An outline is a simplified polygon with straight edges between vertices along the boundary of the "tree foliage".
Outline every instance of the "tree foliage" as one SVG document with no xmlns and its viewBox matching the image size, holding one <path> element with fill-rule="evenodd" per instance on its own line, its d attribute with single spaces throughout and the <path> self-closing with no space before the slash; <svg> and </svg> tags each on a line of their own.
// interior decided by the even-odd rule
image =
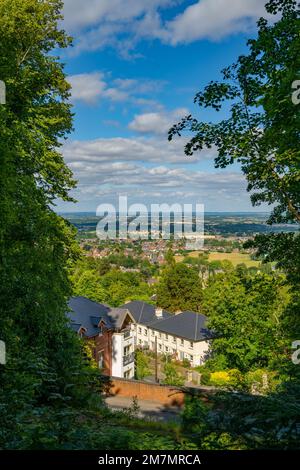
<svg viewBox="0 0 300 470">
<path fill-rule="evenodd" d="M 95 260 L 90 258 L 86 258 L 80 260 L 73 264 L 71 271 L 71 279 L 73 286 L 73 294 L 79 296 L 84 296 L 99 303 L 106 303 L 114 307 L 120 306 L 127 301 L 134 300 L 139 300 L 150 301 L 151 295 L 151 291 L 142 273 L 136 272 L 123 272 L 116 267 L 112 267 L 108 266 L 104 273 L 102 269 L 105 262 L 104 260 Z"/>
<path fill-rule="evenodd" d="M 254 367 L 266 367 L 276 363 L 283 354 L 286 347 L 286 337 L 282 319 L 285 313 L 286 306 L 289 302 L 289 296 L 282 284 L 282 277 L 275 275 L 256 274 L 255 276 L 240 274 L 238 270 L 234 272 L 228 272 L 217 275 L 210 283 L 208 288 L 204 290 L 203 311 L 209 318 L 208 326 L 214 331 L 216 337 L 212 343 L 212 352 L 213 356 L 219 355 L 223 357 L 227 368 L 236 368 L 244 372 Z"/>
<path fill-rule="evenodd" d="M 164 269 L 157 288 L 157 301 L 158 305 L 172 312 L 188 310 L 199 311 L 202 297 L 202 285 L 197 270 L 194 269 L 187 266 L 183 263 L 179 263 L 177 264 L 171 264 Z"/>
<path fill-rule="evenodd" d="M 70 40 L 58 25 L 62 17 L 60 13 L 63 3 L 59 0 L 0 0 L 0 79 L 6 83 L 6 106 L 0 106 L 0 337 L 6 343 L 7 365 L 0 365 L 0 449 L 114 449 L 141 448 L 149 439 L 157 449 L 164 445 L 171 447 L 178 445 L 175 435 L 161 438 L 145 426 L 140 434 L 131 429 L 127 417 L 114 417 L 103 405 L 101 394 L 102 388 L 99 372 L 92 368 L 79 339 L 66 324 L 67 301 L 73 290 L 68 278 L 70 264 L 78 255 L 74 229 L 53 211 L 56 198 L 70 200 L 69 191 L 75 185 L 71 172 L 64 162 L 60 150 L 64 139 L 72 129 L 72 112 L 68 100 L 70 87 L 66 79 L 63 65 L 53 52 L 70 45 Z"/>
<path fill-rule="evenodd" d="M 223 168 L 235 162 L 239 162 L 248 182 L 248 190 L 252 192 L 251 200 L 255 206 L 263 202 L 276 205 L 270 218 L 270 222 L 300 221 L 300 151 L 299 138 L 300 119 L 299 106 L 292 103 L 292 83 L 299 78 L 300 68 L 300 41 L 299 37 L 300 21 L 299 3 L 292 0 L 269 1 L 266 6 L 267 13 L 275 15 L 280 12 L 280 17 L 274 24 L 261 17 L 258 23 L 258 37 L 248 41 L 249 54 L 240 56 L 235 64 L 223 70 L 223 80 L 219 82 L 212 82 L 202 91 L 196 95 L 195 102 L 202 108 L 211 108 L 218 112 L 225 106 L 229 105 L 229 116 L 215 123 L 199 121 L 189 115 L 170 130 L 169 139 L 185 130 L 191 131 L 194 135 L 186 146 L 187 156 L 201 149 L 216 147 L 218 154 L 215 161 L 217 167 Z"/>
</svg>

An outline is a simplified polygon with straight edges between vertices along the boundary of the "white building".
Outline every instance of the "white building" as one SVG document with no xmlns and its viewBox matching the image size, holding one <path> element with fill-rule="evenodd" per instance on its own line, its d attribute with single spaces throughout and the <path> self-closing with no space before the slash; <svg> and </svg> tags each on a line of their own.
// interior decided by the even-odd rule
<svg viewBox="0 0 300 470">
<path fill-rule="evenodd" d="M 210 344 L 211 335 L 206 326 L 207 319 L 204 315 L 190 311 L 181 312 L 175 315 L 146 303 L 139 301 L 130 302 L 119 308 L 112 308 L 107 305 L 100 304 L 83 297 L 70 298 L 68 315 L 70 322 L 70 326 L 75 332 L 88 341 L 94 357 L 103 374 L 130 379 L 135 377 L 135 348 L 143 347 L 161 354 L 168 355 L 181 361 L 188 360 L 193 367 L 203 364 L 208 356 Z"/>
<path fill-rule="evenodd" d="M 105 376 L 106 375 L 131 379 L 135 374 L 135 358 L 134 354 L 135 344 L 134 324 L 135 320 L 126 308 L 119 309 L 94 302 L 84 297 L 75 297 L 70 299 L 69 303 L 70 311 L 67 315 L 70 321 L 70 326 L 74 331 L 88 342 L 94 359 Z"/>
<path fill-rule="evenodd" d="M 174 315 L 168 312 L 141 301 L 134 301 L 126 304 L 122 307 L 127 309 L 135 320 L 135 343 L 136 347 L 140 347 L 147 348 L 152 351 L 156 351 L 160 354 L 170 355 L 175 359 L 182 361 L 185 359 L 194 367 L 202 365 L 208 357 L 210 346 L 210 342 L 212 335 L 206 327 L 207 318 L 203 315 L 192 311 L 185 311 Z"/>
<path fill-rule="evenodd" d="M 135 346 L 135 338 L 134 321 L 132 318 L 131 322 L 126 329 L 114 332 L 112 336 L 112 360 L 111 375 L 114 377 L 118 377 L 130 379 L 135 377 L 135 358 L 134 354 Z M 112 312 L 113 312 L 120 309 L 113 309 Z"/>
</svg>

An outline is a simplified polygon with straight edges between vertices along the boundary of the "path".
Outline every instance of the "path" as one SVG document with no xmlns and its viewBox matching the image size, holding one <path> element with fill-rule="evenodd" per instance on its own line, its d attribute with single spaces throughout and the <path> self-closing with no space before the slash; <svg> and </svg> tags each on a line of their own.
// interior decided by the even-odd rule
<svg viewBox="0 0 300 470">
<path fill-rule="evenodd" d="M 137 403 L 139 407 L 139 411 L 138 416 L 142 418 L 146 418 L 151 419 L 157 421 L 178 421 L 181 409 L 177 407 L 167 407 L 158 402 L 154 402 L 149 400 L 138 400 Z M 105 401 L 109 408 L 113 410 L 120 411 L 126 409 L 131 408 L 133 404 L 133 398 L 123 397 L 117 395 L 115 396 L 106 397 Z"/>
</svg>

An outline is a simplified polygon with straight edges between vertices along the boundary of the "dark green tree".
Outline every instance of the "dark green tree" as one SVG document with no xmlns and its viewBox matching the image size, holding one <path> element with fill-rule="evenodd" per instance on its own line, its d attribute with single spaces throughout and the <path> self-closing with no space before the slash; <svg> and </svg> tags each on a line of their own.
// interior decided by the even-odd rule
<svg viewBox="0 0 300 470">
<path fill-rule="evenodd" d="M 57 26 L 62 5 L 60 1 L 39 2 L 35 0 L 2 0 L 0 4 L 0 77 L 6 84 L 6 105 L 0 107 L 0 157 L 1 161 L 0 182 L 0 278 L 0 328 L 2 339 L 6 341 L 9 358 L 23 356 L 27 347 L 43 355 L 51 366 L 67 375 L 68 361 L 64 362 L 64 337 L 68 348 L 68 333 L 65 326 L 66 301 L 71 292 L 67 274 L 68 261 L 76 256 L 77 250 L 74 239 L 74 230 L 52 210 L 57 197 L 69 201 L 68 191 L 75 185 L 71 172 L 65 164 L 59 149 L 64 138 L 72 129 L 72 114 L 68 100 L 70 87 L 66 80 L 63 66 L 51 52 L 55 48 L 66 48 L 71 41 Z"/>
<path fill-rule="evenodd" d="M 192 136 L 185 148 L 186 154 L 191 155 L 196 151 L 215 147 L 217 152 L 215 163 L 216 168 L 223 168 L 237 162 L 240 166 L 247 179 L 252 202 L 255 207 L 265 202 L 273 208 L 272 212 L 268 220 L 269 224 L 287 222 L 295 223 L 295 233 L 282 233 L 259 236 L 247 245 L 258 249 L 258 253 L 266 261 L 277 261 L 278 267 L 287 273 L 287 279 L 295 293 L 293 314 L 299 319 L 299 293 L 300 265 L 299 260 L 300 184 L 300 104 L 292 99 L 294 82 L 300 78 L 300 11 L 299 2 L 295 0 L 270 0 L 266 5 L 266 13 L 276 16 L 272 22 L 262 18 L 258 21 L 258 33 L 256 38 L 248 41 L 249 53 L 239 57 L 235 64 L 223 70 L 223 80 L 219 82 L 212 82 L 195 96 L 195 102 L 202 109 L 211 108 L 217 112 L 224 110 L 224 118 L 210 122 L 200 121 L 189 115 L 169 131 L 169 140 L 187 130 Z M 291 338 L 298 339 L 300 332 L 300 323 L 298 319 L 297 326 L 294 320 L 291 326 Z"/>
<path fill-rule="evenodd" d="M 187 266 L 183 263 L 178 263 L 164 269 L 157 288 L 157 303 L 162 307 L 172 312 L 187 310 L 199 311 L 201 306 L 202 294 L 202 285 L 197 270 L 194 269 Z"/>
<path fill-rule="evenodd" d="M 208 326 L 214 331 L 216 336 L 212 343 L 212 355 L 216 360 L 219 356 L 223 358 L 228 368 L 236 368 L 244 372 L 252 368 L 269 367 L 273 368 L 279 365 L 281 358 L 286 355 L 286 349 L 289 344 L 282 320 L 286 307 L 290 300 L 287 290 L 282 286 L 283 282 L 282 277 L 263 274 L 250 275 L 239 269 L 235 272 L 227 272 L 219 274 L 210 282 L 208 288 L 204 290 L 203 311 L 209 318 Z"/>
<path fill-rule="evenodd" d="M 299 106 L 292 102 L 292 84 L 300 76 L 300 41 L 299 37 L 300 21 L 300 11 L 298 2 L 293 0 L 270 0 L 266 6 L 267 14 L 280 14 L 280 18 L 270 25 L 266 19 L 261 18 L 258 23 L 258 37 L 248 41 L 249 54 L 240 56 L 235 64 L 223 70 L 223 81 L 210 83 L 205 89 L 196 95 L 195 102 L 202 108 L 211 108 L 218 112 L 226 105 L 229 109 L 227 117 L 217 122 L 201 122 L 189 115 L 170 130 L 169 139 L 185 130 L 191 131 L 194 135 L 186 146 L 186 155 L 192 155 L 196 151 L 215 146 L 218 153 L 215 162 L 217 168 L 223 168 L 235 162 L 239 162 L 248 182 L 248 190 L 252 192 L 251 198 L 254 205 L 265 202 L 271 205 L 276 204 L 269 222 L 295 221 L 300 222 L 300 153 L 299 136 L 300 120 Z"/>
</svg>

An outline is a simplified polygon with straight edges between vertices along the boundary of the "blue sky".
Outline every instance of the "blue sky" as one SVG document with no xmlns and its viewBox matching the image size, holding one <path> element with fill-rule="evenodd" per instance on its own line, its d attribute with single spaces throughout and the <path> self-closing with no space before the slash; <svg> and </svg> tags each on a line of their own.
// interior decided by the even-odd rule
<svg viewBox="0 0 300 470">
<path fill-rule="evenodd" d="M 119 195 L 127 195 L 130 203 L 202 203 L 207 211 L 247 211 L 252 209 L 244 178 L 236 165 L 224 170 L 215 170 L 213 162 L 215 154 L 214 149 L 189 157 L 184 156 L 184 138 L 167 143 L 167 129 L 189 112 L 205 120 L 215 119 L 215 115 L 208 111 L 200 110 L 193 105 L 194 94 L 211 80 L 219 79 L 221 69 L 235 61 L 238 55 L 246 51 L 246 40 L 255 34 L 255 22 L 264 12 L 264 0 L 65 0 L 63 27 L 74 37 L 74 46 L 62 55 L 69 81 L 72 85 L 72 101 L 75 113 L 74 132 L 63 148 L 63 154 L 79 184 L 73 195 L 79 202 L 75 204 L 58 202 L 59 211 L 95 211 L 100 203 L 116 203 Z"/>
</svg>

